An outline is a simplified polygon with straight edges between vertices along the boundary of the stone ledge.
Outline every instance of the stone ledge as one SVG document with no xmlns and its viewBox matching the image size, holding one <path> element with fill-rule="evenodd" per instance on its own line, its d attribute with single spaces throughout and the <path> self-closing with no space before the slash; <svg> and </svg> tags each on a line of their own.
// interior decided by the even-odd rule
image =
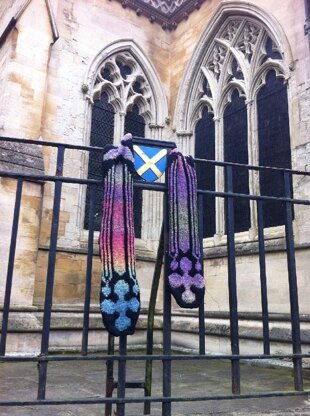
<svg viewBox="0 0 310 416">
<path fill-rule="evenodd" d="M 27 332 L 42 332 L 43 312 L 11 312 L 9 318 L 8 332 L 20 333 Z M 53 311 L 51 319 L 51 331 L 81 331 L 83 328 L 83 312 L 57 312 Z M 263 333 L 262 322 L 247 319 L 239 320 L 239 338 L 259 341 L 263 341 Z M 172 332 L 186 334 L 194 334 L 198 335 L 199 328 L 198 323 L 198 317 L 172 315 Z M 269 330 L 270 342 L 291 343 L 291 324 L 287 321 L 271 321 L 269 324 L 270 332 Z M 228 338 L 230 334 L 230 326 L 229 319 L 225 319 L 205 318 L 206 335 L 216 336 Z M 104 328 L 102 322 L 100 313 L 90 313 L 89 329 L 93 331 L 102 331 Z M 301 342 L 306 345 L 310 345 L 310 322 L 301 322 Z M 145 330 L 147 325 L 147 317 L 146 313 L 141 313 L 137 326 L 137 330 Z M 154 330 L 162 330 L 163 326 L 163 315 L 155 315 Z"/>
<path fill-rule="evenodd" d="M 25 174 L 36 174 L 43 175 L 44 173 L 43 153 L 42 152 L 41 146 L 30 144 L 10 142 L 4 141 L 0 141 L 0 170 L 8 172 L 20 173 Z"/>
</svg>

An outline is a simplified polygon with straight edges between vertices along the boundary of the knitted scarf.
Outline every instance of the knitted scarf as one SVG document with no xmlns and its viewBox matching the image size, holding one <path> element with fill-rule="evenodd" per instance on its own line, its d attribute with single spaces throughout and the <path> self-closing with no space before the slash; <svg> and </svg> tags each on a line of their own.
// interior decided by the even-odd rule
<svg viewBox="0 0 310 416">
<path fill-rule="evenodd" d="M 119 148 L 110 145 L 105 147 L 103 159 L 103 180 L 104 190 L 102 223 L 99 241 L 102 264 L 102 273 L 100 297 L 100 306 L 103 322 L 109 332 L 115 336 L 133 334 L 140 310 L 140 290 L 136 279 L 134 247 L 133 200 L 133 181 L 132 174 L 134 170 L 131 137 L 130 133 L 123 138 Z"/>
<path fill-rule="evenodd" d="M 190 157 L 184 157 L 178 150 L 173 150 L 168 157 L 168 221 L 169 239 L 167 272 L 170 290 L 179 306 L 186 308 L 194 308 L 199 306 L 203 301 L 205 289 L 204 282 L 204 278 L 202 274 L 201 254 L 198 229 L 197 198 L 197 180 L 194 165 L 194 160 Z"/>
</svg>

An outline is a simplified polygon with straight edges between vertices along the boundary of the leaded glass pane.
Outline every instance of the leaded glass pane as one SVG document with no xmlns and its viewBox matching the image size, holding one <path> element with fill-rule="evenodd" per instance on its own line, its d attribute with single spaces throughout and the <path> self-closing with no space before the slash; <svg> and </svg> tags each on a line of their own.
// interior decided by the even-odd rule
<svg viewBox="0 0 310 416">
<path fill-rule="evenodd" d="M 286 168 L 291 168 L 290 134 L 289 129 L 288 107 L 287 90 L 282 79 L 277 78 L 274 71 L 270 71 L 267 75 L 265 84 L 259 92 L 257 99 L 258 131 L 259 145 L 259 165 Z M 283 173 L 279 172 L 266 170 L 260 173 L 260 193 L 263 195 L 283 197 L 284 195 Z M 270 227 L 284 224 L 284 207 L 282 202 L 264 202 L 264 223 L 265 227 Z"/>
<path fill-rule="evenodd" d="M 232 93 L 231 102 L 226 108 L 224 114 L 224 161 L 229 162 L 244 164 L 248 164 L 247 131 L 247 112 L 244 99 L 240 97 L 237 90 Z M 234 198 L 235 222 L 235 232 L 240 232 L 248 230 L 250 227 L 250 208 L 249 201 L 244 198 Z M 249 176 L 247 168 L 237 167 L 233 167 L 233 189 L 235 193 L 249 194 Z"/>
<path fill-rule="evenodd" d="M 114 111 L 112 106 L 108 102 L 108 97 L 106 93 L 103 93 L 100 100 L 96 100 L 93 106 L 92 111 L 90 142 L 90 146 L 101 147 L 103 148 L 105 145 L 113 143 L 114 121 Z M 89 151 L 88 174 L 88 178 L 100 180 L 102 179 L 102 153 Z M 96 190 L 95 205 L 96 206 L 95 213 L 95 230 L 99 231 L 101 226 L 102 206 L 102 198 L 103 194 L 102 189 L 99 185 Z M 89 226 L 90 188 L 87 185 L 86 194 L 86 199 L 84 223 L 84 228 L 88 230 Z"/>
<path fill-rule="evenodd" d="M 139 137 L 145 137 L 145 122 L 142 116 L 139 115 L 139 109 L 137 105 L 134 105 L 131 111 L 128 111 L 125 117 L 125 133 L 130 133 L 134 136 Z M 143 194 L 141 189 L 134 189 L 134 218 L 135 234 L 136 238 L 141 238 L 142 216 Z M 134 180 L 142 180 L 137 175 Z"/>
<path fill-rule="evenodd" d="M 207 107 L 203 111 L 201 119 L 197 122 L 195 130 L 195 157 L 202 159 L 215 160 L 215 125 L 213 119 L 213 115 L 208 112 Z M 215 197 L 207 195 L 203 196 L 203 237 L 212 237 L 215 233 Z M 197 162 L 196 167 L 198 189 L 205 189 L 213 191 L 215 190 L 215 166 L 207 163 Z"/>
</svg>

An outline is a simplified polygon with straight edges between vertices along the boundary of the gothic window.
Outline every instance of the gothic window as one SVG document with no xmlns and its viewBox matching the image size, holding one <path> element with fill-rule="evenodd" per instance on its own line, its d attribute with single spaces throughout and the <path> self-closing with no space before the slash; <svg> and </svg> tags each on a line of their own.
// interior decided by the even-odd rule
<svg viewBox="0 0 310 416">
<path fill-rule="evenodd" d="M 291 168 L 291 161 L 287 85 L 290 69 L 277 35 L 258 18 L 243 15 L 237 16 L 230 11 L 217 30 L 213 25 L 208 37 L 204 37 L 196 51 L 183 82 L 184 88 L 178 99 L 177 125 L 183 136 L 185 131 L 194 130 L 195 140 L 194 153 L 196 157 L 245 164 L 287 168 Z M 276 172 L 269 173 L 265 171 L 259 174 L 241 167 L 233 167 L 233 184 L 235 193 L 283 196 L 283 174 Z M 219 197 L 212 201 L 209 197 L 204 199 L 205 220 L 204 237 L 225 235 L 225 211 L 223 201 Z M 245 199 L 235 197 L 235 232 L 242 232 L 255 229 L 257 221 L 255 204 Z M 198 186 L 204 189 L 222 191 L 226 188 L 224 170 L 219 168 L 212 172 L 206 163 L 203 168 L 197 163 Z M 284 212 L 280 203 L 270 202 L 264 204 L 264 226 L 268 228 L 284 224 Z M 214 215 L 215 221 L 207 218 Z"/>
<path fill-rule="evenodd" d="M 132 41 L 125 42 L 120 41 L 114 43 L 99 53 L 89 71 L 87 82 L 83 87 L 83 91 L 88 99 L 91 116 L 90 137 L 89 145 L 103 147 L 109 143 L 118 146 L 122 137 L 125 133 L 130 133 L 134 136 L 145 137 L 152 137 L 160 139 L 164 120 L 167 115 L 167 108 L 165 98 L 152 64 L 145 58 L 143 54 Z M 135 190 L 134 198 L 135 230 L 136 237 L 142 238 L 142 230 L 144 233 L 143 238 L 147 238 L 151 232 L 146 228 L 142 227 L 143 220 L 142 203 L 142 194 L 141 190 Z M 89 151 L 88 178 L 101 179 L 101 153 Z M 95 230 L 100 230 L 101 217 L 101 189 L 96 196 L 96 207 Z M 89 202 L 89 189 L 87 187 L 84 222 L 84 228 L 88 230 Z"/>
</svg>

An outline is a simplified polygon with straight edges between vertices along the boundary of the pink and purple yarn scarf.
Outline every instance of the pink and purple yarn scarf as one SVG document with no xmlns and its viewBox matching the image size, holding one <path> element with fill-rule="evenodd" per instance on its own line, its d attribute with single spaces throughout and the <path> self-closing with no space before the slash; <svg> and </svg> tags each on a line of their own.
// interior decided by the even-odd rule
<svg viewBox="0 0 310 416">
<path fill-rule="evenodd" d="M 103 159 L 103 186 L 104 192 L 102 221 L 99 241 L 102 264 L 102 273 L 100 297 L 100 308 L 104 324 L 109 332 L 116 336 L 133 334 L 140 310 L 140 291 L 136 277 L 134 245 L 133 202 L 133 187 L 134 161 L 131 134 L 124 136 L 120 146 L 116 147 L 110 145 L 105 148 Z M 173 150 L 168 157 L 168 211 L 169 243 L 167 257 L 168 282 L 171 292 L 180 306 L 186 308 L 197 308 L 203 301 L 205 288 L 202 272 L 202 265 L 198 229 L 197 206 L 197 182 L 193 159 Z"/>
<path fill-rule="evenodd" d="M 100 307 L 104 324 L 109 332 L 116 336 L 133 334 L 140 310 L 140 290 L 136 279 L 134 245 L 133 200 L 133 182 L 134 162 L 131 146 L 131 135 L 126 135 L 118 148 L 111 146 L 105 148 L 103 159 L 103 185 L 104 189 L 102 222 L 99 241 L 102 264 L 102 273 L 100 297 Z"/>
</svg>

